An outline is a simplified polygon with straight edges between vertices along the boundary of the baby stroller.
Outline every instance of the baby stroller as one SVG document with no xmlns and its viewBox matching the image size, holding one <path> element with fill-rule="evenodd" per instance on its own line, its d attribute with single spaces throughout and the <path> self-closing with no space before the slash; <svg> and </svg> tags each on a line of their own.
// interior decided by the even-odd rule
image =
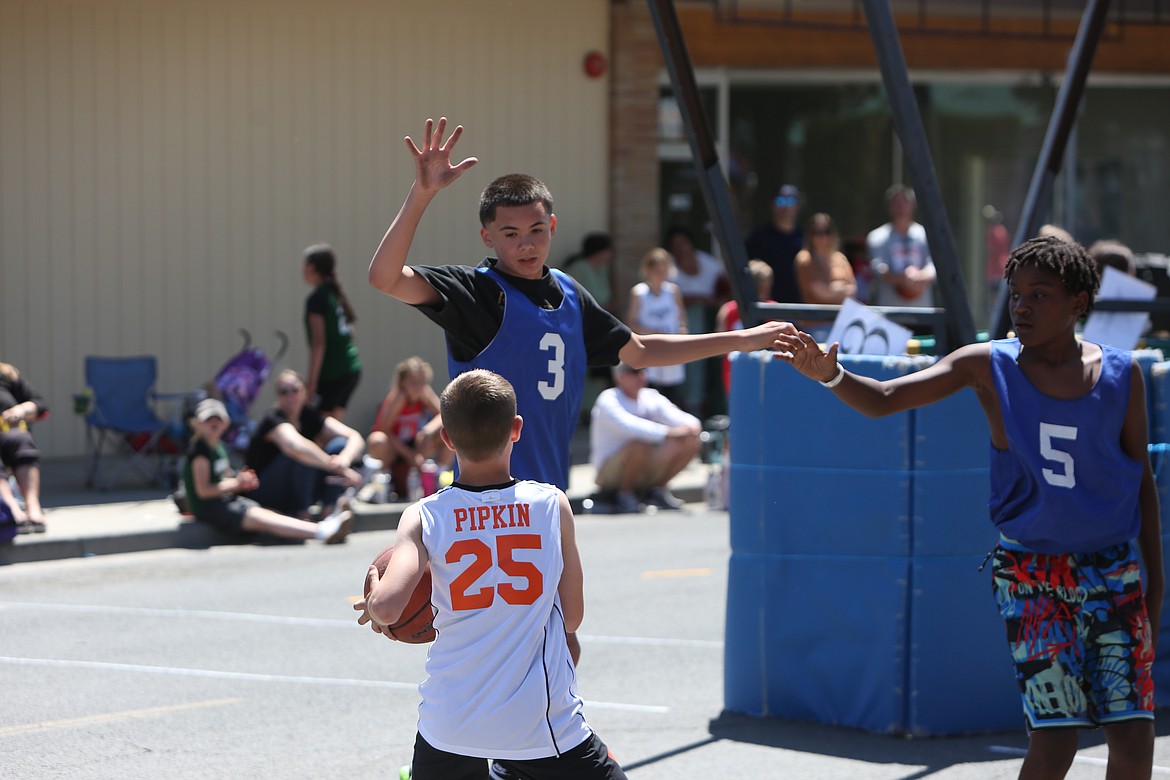
<svg viewBox="0 0 1170 780">
<path fill-rule="evenodd" d="M 213 394 L 222 399 L 231 419 L 231 425 L 223 438 L 224 445 L 236 453 L 243 453 L 257 424 L 249 417 L 249 411 L 270 373 L 287 351 L 289 341 L 287 335 L 280 331 L 274 333 L 281 344 L 271 361 L 262 348 L 253 345 L 250 333 L 242 327 L 239 331 L 244 340 L 244 347 L 225 363 L 212 381 Z"/>
</svg>

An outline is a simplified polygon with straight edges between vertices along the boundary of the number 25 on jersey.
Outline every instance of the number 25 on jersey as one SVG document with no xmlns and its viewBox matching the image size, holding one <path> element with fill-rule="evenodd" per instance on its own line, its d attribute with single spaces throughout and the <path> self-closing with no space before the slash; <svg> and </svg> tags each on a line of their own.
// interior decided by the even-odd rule
<svg viewBox="0 0 1170 780">
<path fill-rule="evenodd" d="M 458 540 L 449 547 L 445 556 L 446 563 L 455 564 L 468 557 L 472 562 L 450 584 L 451 607 L 456 611 L 483 609 L 491 606 L 497 595 L 510 605 L 529 605 L 535 603 L 544 591 L 543 572 L 532 562 L 514 559 L 516 550 L 540 550 L 542 538 L 537 534 L 508 534 L 495 537 L 495 552 L 487 541 L 476 538 Z M 511 582 L 501 582 L 496 588 L 488 587 L 474 588 L 476 581 L 491 570 L 494 565 L 515 581 L 523 581 L 520 586 Z"/>
</svg>

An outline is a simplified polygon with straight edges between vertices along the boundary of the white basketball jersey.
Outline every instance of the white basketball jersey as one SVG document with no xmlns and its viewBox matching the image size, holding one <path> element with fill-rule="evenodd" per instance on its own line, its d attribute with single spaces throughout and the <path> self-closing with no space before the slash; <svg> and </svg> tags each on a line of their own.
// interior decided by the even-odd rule
<svg viewBox="0 0 1170 780">
<path fill-rule="evenodd" d="M 582 713 L 557 590 L 563 569 L 558 492 L 553 486 L 528 480 L 487 488 L 468 489 L 457 484 L 421 501 L 422 540 L 429 553 L 437 636 L 428 653 L 426 680 L 420 685 L 419 732 L 432 746 L 452 753 L 486 758 L 531 759 L 556 756 L 581 744 L 591 733 Z"/>
</svg>

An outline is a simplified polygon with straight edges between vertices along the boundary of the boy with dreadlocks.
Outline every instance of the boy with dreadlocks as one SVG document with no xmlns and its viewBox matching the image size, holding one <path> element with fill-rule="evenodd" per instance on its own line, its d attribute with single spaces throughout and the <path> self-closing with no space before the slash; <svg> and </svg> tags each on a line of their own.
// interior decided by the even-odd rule
<svg viewBox="0 0 1170 780">
<path fill-rule="evenodd" d="M 804 375 L 822 382 L 842 401 L 872 418 L 928 405 L 970 386 L 975 391 L 989 422 L 991 443 L 990 517 L 1001 533 L 994 553 L 993 588 L 1006 627 L 1031 738 L 1019 778 L 1064 778 L 1077 750 L 1078 727 L 1103 726 L 1109 749 L 1109 778 L 1148 778 L 1152 770 L 1154 736 L 1152 667 L 1164 585 L 1158 500 L 1149 463 L 1145 393 L 1141 371 L 1128 352 L 1080 340 L 1073 334 L 1077 321 L 1091 309 L 1100 279 L 1094 263 L 1080 245 L 1044 236 L 1026 241 L 1011 254 L 1005 269 L 1015 338 L 964 346 L 921 371 L 883 382 L 849 373 L 837 363 L 837 343 L 824 352 L 808 334 L 784 338 L 791 354 L 781 355 Z M 1144 595 L 1139 561 L 1130 543 L 1135 537 L 1147 572 Z"/>
</svg>

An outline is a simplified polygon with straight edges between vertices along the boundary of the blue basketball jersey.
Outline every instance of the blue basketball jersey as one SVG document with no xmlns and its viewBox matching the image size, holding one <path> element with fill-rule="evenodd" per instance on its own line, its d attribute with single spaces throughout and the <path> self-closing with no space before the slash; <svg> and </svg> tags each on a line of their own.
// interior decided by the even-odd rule
<svg viewBox="0 0 1170 780">
<path fill-rule="evenodd" d="M 1141 526 L 1139 495 L 1143 467 L 1121 449 L 1121 436 L 1131 389 L 1131 353 L 1103 345 L 1100 378 L 1089 392 L 1076 399 L 1056 399 L 1037 390 L 1016 363 L 1021 348 L 1018 339 L 991 341 L 991 368 L 1009 446 L 1006 451 L 991 447 L 991 519 L 1005 537 L 1035 551 L 1051 554 L 1091 552 L 1135 538 Z"/>
<path fill-rule="evenodd" d="M 570 277 L 556 269 L 550 269 L 565 294 L 560 306 L 553 311 L 539 307 L 492 268 L 480 267 L 475 271 L 488 274 L 502 289 L 505 297 L 504 316 L 495 338 L 473 361 L 461 362 L 447 356 L 451 379 L 469 370 L 479 368 L 490 370 L 509 380 L 516 391 L 518 412 L 524 419 L 521 437 L 514 447 L 511 460 L 511 474 L 517 478 L 550 483 L 564 490 L 568 488 L 571 440 L 577 424 L 583 392 L 587 360 L 582 311 L 576 288 Z"/>
</svg>

